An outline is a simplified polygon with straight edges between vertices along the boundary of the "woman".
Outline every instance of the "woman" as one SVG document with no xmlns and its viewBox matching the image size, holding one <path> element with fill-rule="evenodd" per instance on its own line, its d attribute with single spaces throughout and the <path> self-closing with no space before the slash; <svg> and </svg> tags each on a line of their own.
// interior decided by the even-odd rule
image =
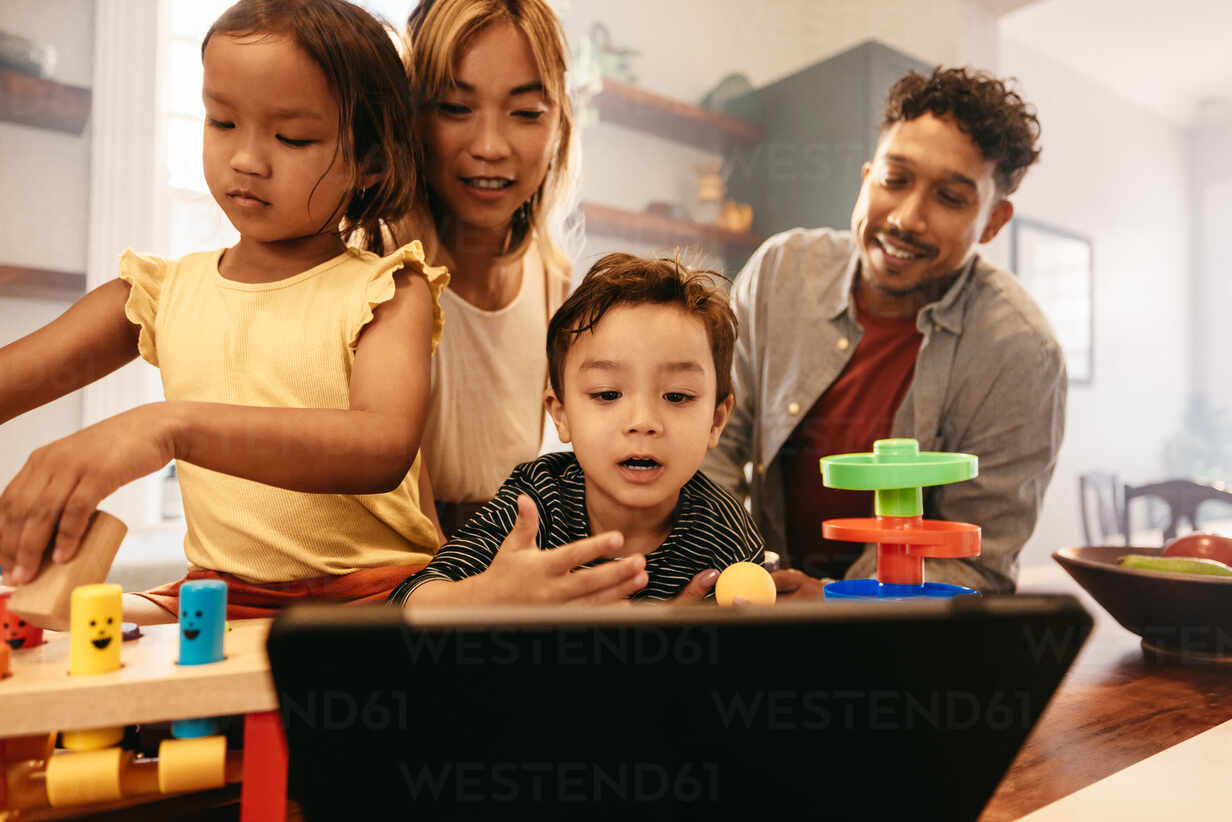
<svg viewBox="0 0 1232 822">
<path fill-rule="evenodd" d="M 547 321 L 569 290 L 569 261 L 556 244 L 549 222 L 567 210 L 577 165 L 571 110 L 565 84 L 567 50 L 558 18 L 543 0 L 424 0 L 408 18 L 404 59 L 411 91 L 420 106 L 416 131 L 427 184 L 410 221 L 394 228 L 396 236 L 422 239 L 429 264 L 448 267 L 452 280 L 440 299 L 446 315 L 445 331 L 432 367 L 432 400 L 423 440 L 425 500 L 434 492 L 445 537 L 492 497 L 514 466 L 537 456 L 542 438 L 547 367 L 545 352 Z"/>
</svg>

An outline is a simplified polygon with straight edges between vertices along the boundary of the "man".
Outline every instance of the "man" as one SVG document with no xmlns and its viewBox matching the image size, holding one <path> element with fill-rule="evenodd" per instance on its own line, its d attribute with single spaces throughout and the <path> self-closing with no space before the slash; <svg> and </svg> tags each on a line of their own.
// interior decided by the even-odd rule
<svg viewBox="0 0 1232 822">
<path fill-rule="evenodd" d="M 863 182 L 848 231 L 793 229 L 770 238 L 747 263 L 731 294 L 741 328 L 732 367 L 736 404 L 724 435 L 703 466 L 713 479 L 749 503 L 769 550 L 779 551 L 793 569 L 776 574 L 781 593 L 819 595 L 822 577 L 875 577 L 874 547 L 821 540 L 821 522 L 829 518 L 872 515 L 872 493 L 823 489 L 817 459 L 828 454 L 871 451 L 874 439 L 913 436 L 923 450 L 978 454 L 981 474 L 974 480 L 924 490 L 925 518 L 972 522 L 983 527 L 980 558 L 927 560 L 925 578 L 993 592 L 1014 590 L 1018 554 L 1032 532 L 1063 436 L 1067 378 L 1062 353 L 1047 319 L 1013 275 L 978 257 L 976 245 L 991 241 L 1014 215 L 1009 198 L 1038 154 L 1039 122 L 1028 105 L 998 79 L 960 69 L 936 70 L 928 78 L 912 73 L 899 80 L 889 93 L 875 157 L 863 166 Z"/>
</svg>

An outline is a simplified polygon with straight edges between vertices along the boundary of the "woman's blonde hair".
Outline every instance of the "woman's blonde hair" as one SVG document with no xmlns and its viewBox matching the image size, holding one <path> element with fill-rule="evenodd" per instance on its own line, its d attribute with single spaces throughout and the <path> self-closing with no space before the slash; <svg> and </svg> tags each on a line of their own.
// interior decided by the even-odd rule
<svg viewBox="0 0 1232 822">
<path fill-rule="evenodd" d="M 458 56 L 481 30 L 493 24 L 510 23 L 527 38 L 547 98 L 559 111 L 556 146 L 545 177 L 535 193 L 514 212 L 511 234 L 502 258 L 518 259 L 535 240 L 547 269 L 560 273 L 568 273 L 570 258 L 557 246 L 555 237 L 565 235 L 565 221 L 574 206 L 578 159 L 571 106 L 566 87 L 567 56 L 566 39 L 558 17 L 545 0 L 423 0 L 409 16 L 404 33 L 403 61 L 411 94 L 420 112 L 439 98 L 454 82 L 453 71 Z M 428 186 L 422 186 L 409 228 L 423 242 L 429 262 L 449 264 L 438 230 L 443 206 Z M 423 141 L 422 119 L 415 138 Z"/>
</svg>

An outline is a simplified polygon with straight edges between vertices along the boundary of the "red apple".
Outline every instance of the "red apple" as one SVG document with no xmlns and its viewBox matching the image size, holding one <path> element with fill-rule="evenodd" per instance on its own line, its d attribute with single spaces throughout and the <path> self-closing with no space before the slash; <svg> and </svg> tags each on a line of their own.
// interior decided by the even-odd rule
<svg viewBox="0 0 1232 822">
<path fill-rule="evenodd" d="M 1218 561 L 1228 565 L 1232 566 L 1232 538 L 1208 533 L 1195 533 L 1174 539 L 1166 545 L 1162 552 L 1163 556 L 1205 558 Z"/>
</svg>

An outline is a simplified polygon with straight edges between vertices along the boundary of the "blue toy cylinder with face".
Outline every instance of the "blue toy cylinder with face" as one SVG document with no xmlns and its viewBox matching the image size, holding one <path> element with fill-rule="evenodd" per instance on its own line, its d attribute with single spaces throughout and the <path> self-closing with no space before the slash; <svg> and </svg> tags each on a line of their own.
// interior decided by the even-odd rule
<svg viewBox="0 0 1232 822">
<path fill-rule="evenodd" d="M 227 585 L 222 580 L 200 580 L 184 583 L 179 590 L 179 665 L 201 665 L 220 661 L 224 659 L 223 645 L 225 629 Z"/>
</svg>

